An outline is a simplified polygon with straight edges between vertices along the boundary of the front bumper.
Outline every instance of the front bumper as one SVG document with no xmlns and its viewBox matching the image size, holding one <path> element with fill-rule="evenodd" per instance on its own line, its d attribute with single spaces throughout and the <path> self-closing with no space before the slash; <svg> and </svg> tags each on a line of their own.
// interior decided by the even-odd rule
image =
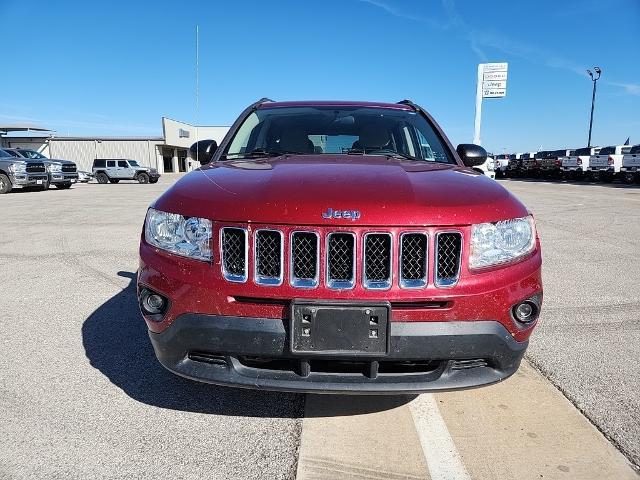
<svg viewBox="0 0 640 480">
<path fill-rule="evenodd" d="M 77 173 L 56 173 L 58 172 L 50 174 L 50 183 L 54 185 L 58 184 L 77 183 L 79 176 Z"/>
<path fill-rule="evenodd" d="M 295 355 L 290 353 L 288 339 L 288 322 L 276 319 L 191 314 L 185 314 L 178 317 L 167 329 L 160 333 L 148 332 L 157 357 L 163 366 L 174 373 L 192 379 L 220 385 L 270 390 L 323 393 L 350 393 L 361 394 L 414 393 L 463 389 L 495 383 L 505 379 L 516 372 L 529 341 L 517 342 L 502 324 L 496 321 L 410 322 L 391 322 L 388 354 L 378 357 L 357 358 Z"/>
<path fill-rule="evenodd" d="M 9 176 L 13 187 L 24 187 L 42 185 L 48 182 L 48 177 L 47 173 L 16 173 Z"/>
</svg>

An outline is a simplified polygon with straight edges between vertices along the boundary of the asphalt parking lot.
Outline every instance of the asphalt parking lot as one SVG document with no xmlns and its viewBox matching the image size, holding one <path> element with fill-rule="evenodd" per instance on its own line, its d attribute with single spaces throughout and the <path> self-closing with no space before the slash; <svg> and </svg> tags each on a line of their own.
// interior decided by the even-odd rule
<svg viewBox="0 0 640 480">
<path fill-rule="evenodd" d="M 506 180 L 501 183 L 525 202 L 536 215 L 544 250 L 545 306 L 525 363 L 518 373 L 502 384 L 477 390 L 410 397 L 357 397 L 310 396 L 229 389 L 190 382 L 166 372 L 156 361 L 134 298 L 138 239 L 147 205 L 178 178 L 166 175 L 156 184 L 78 185 L 66 191 L 18 192 L 1 197 L 0 272 L 2 318 L 0 322 L 0 478 L 168 478 L 267 479 L 306 478 L 638 478 L 631 465 L 640 466 L 640 397 L 637 386 L 640 375 L 640 269 L 638 253 L 640 186 L 552 183 Z"/>
</svg>

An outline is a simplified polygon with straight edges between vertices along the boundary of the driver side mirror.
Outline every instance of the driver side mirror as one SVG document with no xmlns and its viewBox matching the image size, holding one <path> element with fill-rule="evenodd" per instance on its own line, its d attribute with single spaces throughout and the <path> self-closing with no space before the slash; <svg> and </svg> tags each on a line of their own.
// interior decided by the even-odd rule
<svg viewBox="0 0 640 480">
<path fill-rule="evenodd" d="M 211 162 L 213 156 L 218 146 L 216 140 L 200 140 L 192 145 L 189 149 L 189 155 L 193 160 L 197 160 L 201 165 L 205 165 Z"/>
<path fill-rule="evenodd" d="M 486 150 L 482 147 L 478 145 L 474 144 L 461 144 L 455 149 L 462 160 L 465 166 L 472 167 L 481 165 L 485 162 L 487 158 L 487 154 Z"/>
</svg>

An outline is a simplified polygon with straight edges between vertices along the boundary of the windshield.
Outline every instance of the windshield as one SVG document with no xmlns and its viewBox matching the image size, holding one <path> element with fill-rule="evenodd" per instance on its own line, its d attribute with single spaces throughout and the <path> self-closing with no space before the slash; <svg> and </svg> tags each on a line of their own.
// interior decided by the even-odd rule
<svg viewBox="0 0 640 480">
<path fill-rule="evenodd" d="M 305 107 L 270 108 L 259 109 L 249 115 L 239 128 L 222 159 L 242 158 L 258 154 L 364 154 L 383 155 L 396 154 L 419 160 L 447 163 L 455 163 L 448 150 L 426 119 L 417 112 L 399 109 L 360 107 Z"/>
<path fill-rule="evenodd" d="M 42 159 L 46 158 L 45 156 L 35 151 L 31 150 L 19 150 L 19 151 L 24 157 L 32 159 Z"/>
<path fill-rule="evenodd" d="M 128 160 L 129 165 L 135 167 L 139 167 L 139 163 L 138 165 L 137 161 L 132 160 Z"/>
</svg>

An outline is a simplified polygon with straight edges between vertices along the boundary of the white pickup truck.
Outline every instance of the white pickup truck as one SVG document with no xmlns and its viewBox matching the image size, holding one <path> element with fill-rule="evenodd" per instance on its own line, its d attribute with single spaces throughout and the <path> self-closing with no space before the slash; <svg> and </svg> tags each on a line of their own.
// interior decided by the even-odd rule
<svg viewBox="0 0 640 480">
<path fill-rule="evenodd" d="M 599 153 L 601 147 L 585 147 L 574 150 L 571 155 L 564 156 L 559 159 L 561 163 L 561 173 L 564 178 L 571 178 L 578 179 L 583 177 L 588 170 L 590 157 Z"/>
<path fill-rule="evenodd" d="M 506 154 L 499 154 L 494 156 L 494 164 L 496 176 L 500 177 L 504 177 L 510 160 L 510 155 Z"/>
<path fill-rule="evenodd" d="M 617 146 L 613 146 L 603 147 L 598 153 L 591 156 L 589 160 L 589 166 L 588 170 L 593 180 L 599 180 L 612 181 L 615 175 L 621 173 L 622 161 L 623 156 L 631 150 L 630 146 L 619 145 Z"/>
<path fill-rule="evenodd" d="M 621 172 L 622 180 L 626 183 L 632 183 L 635 181 L 640 181 L 640 144 L 631 147 L 630 151 L 623 156 L 622 161 Z"/>
</svg>

